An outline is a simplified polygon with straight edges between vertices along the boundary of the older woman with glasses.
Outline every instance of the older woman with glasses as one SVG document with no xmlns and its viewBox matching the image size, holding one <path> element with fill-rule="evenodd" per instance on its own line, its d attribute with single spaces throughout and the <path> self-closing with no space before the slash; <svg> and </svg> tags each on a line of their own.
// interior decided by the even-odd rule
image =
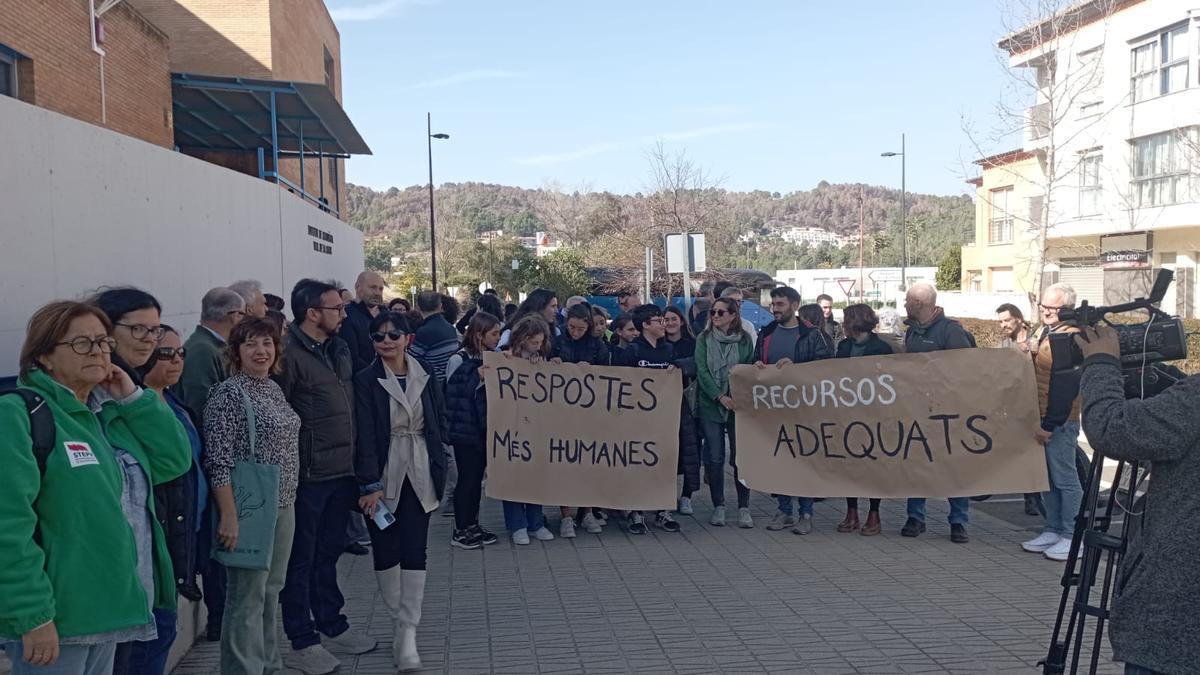
<svg viewBox="0 0 1200 675">
<path fill-rule="evenodd" d="M 0 397 L 0 572 L 0 645 L 9 655 L 15 673 L 62 673 L 104 675 L 112 671 L 117 643 L 156 639 L 159 611 L 174 613 L 176 591 L 162 531 L 155 521 L 150 488 L 180 476 L 191 466 L 192 456 L 184 429 L 156 393 L 144 390 L 111 361 L 119 342 L 110 335 L 114 327 L 105 313 L 93 305 L 62 301 L 41 307 L 30 320 L 21 354 L 18 384 L 28 402 L 13 394 Z"/>
<path fill-rule="evenodd" d="M 406 351 L 413 331 L 404 316 L 395 312 L 383 312 L 373 319 L 368 328 L 378 358 L 354 376 L 356 428 L 355 467 L 360 487 L 359 505 L 368 523 L 377 578 L 383 600 L 394 623 L 393 656 L 397 668 L 404 672 L 422 667 L 416 643 L 416 629 L 420 622 L 425 587 L 429 514 L 438 507 L 444 487 L 447 462 L 443 446 L 446 439 L 442 384 L 430 366 Z"/>
</svg>

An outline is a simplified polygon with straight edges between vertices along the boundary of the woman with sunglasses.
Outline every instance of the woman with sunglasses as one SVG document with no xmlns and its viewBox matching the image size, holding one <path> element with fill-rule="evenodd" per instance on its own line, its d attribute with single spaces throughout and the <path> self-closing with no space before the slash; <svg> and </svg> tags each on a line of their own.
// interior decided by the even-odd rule
<svg viewBox="0 0 1200 675">
<path fill-rule="evenodd" d="M 163 324 L 162 335 L 149 361 L 138 370 L 146 388 L 158 394 L 168 405 L 187 434 L 192 452 L 193 463 L 187 474 L 156 489 L 156 510 L 159 524 L 166 536 L 178 594 L 194 602 L 203 597 L 195 581 L 200 556 L 208 557 L 208 547 L 198 537 L 202 517 L 207 506 L 208 483 L 201 469 L 202 443 L 195 422 L 188 411 L 170 390 L 179 380 L 183 371 L 186 352 L 179 335 L 173 327 Z M 163 672 L 172 641 L 161 634 L 158 641 L 135 645 L 130 666 L 130 672 Z"/>
<path fill-rule="evenodd" d="M 754 526 L 749 507 L 749 489 L 738 479 L 733 402 L 729 389 L 729 376 L 733 365 L 752 363 L 755 339 L 743 330 L 738 301 L 730 298 L 717 298 L 712 306 L 708 325 L 697 340 L 695 356 L 698 383 L 697 412 L 706 446 L 709 464 L 707 468 L 711 499 L 715 508 L 709 523 L 715 526 L 724 526 L 726 522 L 724 487 L 726 438 L 728 442 L 729 465 L 733 467 L 739 514 L 738 527 L 750 528 Z"/>
<path fill-rule="evenodd" d="M 110 359 L 117 345 L 108 316 L 93 305 L 60 300 L 38 309 L 31 318 L 20 354 L 18 387 L 38 396 L 32 413 L 17 395 L 0 396 L 0 566 L 0 645 L 10 657 L 14 673 L 60 673 L 106 675 L 112 670 L 117 643 L 157 638 L 156 618 L 173 617 L 176 590 L 162 533 L 154 522 L 150 488 L 184 474 L 193 460 L 186 435 L 172 412 L 155 393 L 142 389 Z M 52 436 L 43 439 L 35 430 L 48 423 Z"/>
<path fill-rule="evenodd" d="M 393 657 L 397 668 L 404 672 L 422 667 L 416 641 L 426 580 L 429 514 L 439 506 L 445 482 L 447 460 L 443 445 L 446 439 L 443 388 L 431 367 L 407 352 L 412 330 L 406 318 L 397 312 L 382 312 L 368 325 L 377 358 L 354 376 L 356 434 L 355 470 L 360 486 L 359 506 L 367 520 L 377 579 L 384 602 L 393 621 Z"/>
<path fill-rule="evenodd" d="M 152 363 L 159 340 L 166 334 L 161 322 L 161 305 L 151 294 L 133 287 L 117 287 L 102 290 L 92 298 L 92 303 L 104 311 L 112 322 L 116 348 L 112 356 L 113 363 L 124 371 L 136 385 L 142 386 L 143 368 Z M 190 471 L 171 482 L 157 485 L 153 489 L 154 509 L 147 514 L 156 520 L 166 541 L 171 561 L 177 562 L 195 558 L 196 538 L 186 534 L 186 527 L 169 529 L 168 525 L 195 508 L 195 474 Z M 171 602 L 169 607 L 156 607 L 157 637 L 154 641 L 135 641 L 119 645 L 115 656 L 114 675 L 132 672 L 148 672 L 161 673 L 165 666 L 168 651 L 175 638 L 176 618 L 175 603 Z M 188 587 L 188 578 L 172 574 L 169 569 L 167 579 L 178 586 Z M 127 480 L 140 480 L 138 467 L 127 465 Z"/>
</svg>

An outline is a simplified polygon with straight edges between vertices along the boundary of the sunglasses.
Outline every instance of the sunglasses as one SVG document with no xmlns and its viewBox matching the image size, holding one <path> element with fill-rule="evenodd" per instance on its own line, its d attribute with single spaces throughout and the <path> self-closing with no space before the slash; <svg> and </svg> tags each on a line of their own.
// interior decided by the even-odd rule
<svg viewBox="0 0 1200 675">
<path fill-rule="evenodd" d="M 732 314 L 732 312 L 724 309 L 713 309 L 708 312 L 712 316 L 722 317 L 728 314 Z"/>
<path fill-rule="evenodd" d="M 154 358 L 157 360 L 173 360 L 177 355 L 180 360 L 186 359 L 186 348 L 182 347 L 175 348 L 169 347 L 162 347 L 154 349 Z"/>
<path fill-rule="evenodd" d="M 386 332 L 376 332 L 371 335 L 371 337 L 375 343 L 381 343 L 390 338 L 393 341 L 398 341 L 408 334 L 401 331 L 388 331 Z"/>
</svg>

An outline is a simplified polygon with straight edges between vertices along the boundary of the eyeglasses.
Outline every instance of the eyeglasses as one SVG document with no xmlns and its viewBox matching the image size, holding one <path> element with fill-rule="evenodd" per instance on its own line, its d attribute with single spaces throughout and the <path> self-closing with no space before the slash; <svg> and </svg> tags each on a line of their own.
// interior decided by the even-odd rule
<svg viewBox="0 0 1200 675">
<path fill-rule="evenodd" d="M 345 310 L 345 304 L 339 304 L 339 305 L 328 307 L 324 306 L 320 306 L 314 307 L 314 309 L 323 310 L 335 311 L 342 314 Z"/>
<path fill-rule="evenodd" d="M 148 326 L 141 324 L 132 324 L 116 323 L 115 325 L 127 328 L 133 338 L 139 340 L 143 340 L 150 337 L 156 340 L 160 339 L 164 333 L 163 326 Z"/>
<path fill-rule="evenodd" d="M 114 351 L 117 342 L 111 337 L 105 336 L 93 339 L 84 336 L 80 336 L 72 340 L 54 343 L 54 345 L 61 345 L 70 346 L 73 351 L 79 355 L 90 355 L 95 347 L 99 347 L 101 353 L 110 354 Z"/>
<path fill-rule="evenodd" d="M 658 325 L 663 323 L 663 319 L 660 317 L 654 317 L 646 319 L 645 323 L 654 324 Z"/>
<path fill-rule="evenodd" d="M 372 333 L 371 337 L 375 343 L 382 343 L 386 339 L 390 339 L 393 341 L 398 341 L 408 334 L 401 331 L 388 331 L 386 332 L 378 332 Z"/>
<path fill-rule="evenodd" d="M 1066 306 L 1049 306 L 1039 303 L 1039 307 L 1044 311 L 1050 311 L 1057 312 Z"/>
<path fill-rule="evenodd" d="M 232 310 L 228 312 L 227 311 L 227 315 L 239 315 L 244 318 L 247 314 L 245 311 L 239 310 Z"/>
<path fill-rule="evenodd" d="M 164 360 L 162 361 L 173 360 L 177 355 L 180 360 L 184 360 L 186 356 L 186 348 L 182 347 L 175 348 L 169 347 L 161 347 L 154 350 L 154 358 L 157 360 Z"/>
<path fill-rule="evenodd" d="M 709 311 L 710 316 L 714 316 L 721 317 L 725 316 L 727 314 L 732 314 L 732 312 L 724 309 L 713 309 Z"/>
</svg>

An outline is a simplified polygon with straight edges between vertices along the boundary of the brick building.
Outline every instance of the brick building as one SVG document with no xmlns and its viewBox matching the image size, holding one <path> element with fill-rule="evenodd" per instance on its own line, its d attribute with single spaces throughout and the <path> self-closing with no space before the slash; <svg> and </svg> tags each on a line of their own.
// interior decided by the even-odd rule
<svg viewBox="0 0 1200 675">
<path fill-rule="evenodd" d="M 323 0 L 127 0 L 170 37 L 170 71 L 178 73 L 326 84 L 339 104 L 342 100 L 340 36 Z M 344 160 L 328 157 L 322 167 L 315 158 L 305 160 L 305 180 L 301 186 L 299 159 L 280 159 L 279 173 L 310 194 L 341 195 L 345 193 Z M 247 153 L 215 153 L 184 149 L 189 153 L 252 175 L 257 175 L 257 158 Z"/>
<path fill-rule="evenodd" d="M 92 41 L 90 0 L 0 0 L 0 94 L 12 95 L 21 100 L 164 147 L 173 146 L 172 102 L 167 35 L 129 4 L 117 4 L 100 18 L 101 36 L 97 44 Z"/>
</svg>

